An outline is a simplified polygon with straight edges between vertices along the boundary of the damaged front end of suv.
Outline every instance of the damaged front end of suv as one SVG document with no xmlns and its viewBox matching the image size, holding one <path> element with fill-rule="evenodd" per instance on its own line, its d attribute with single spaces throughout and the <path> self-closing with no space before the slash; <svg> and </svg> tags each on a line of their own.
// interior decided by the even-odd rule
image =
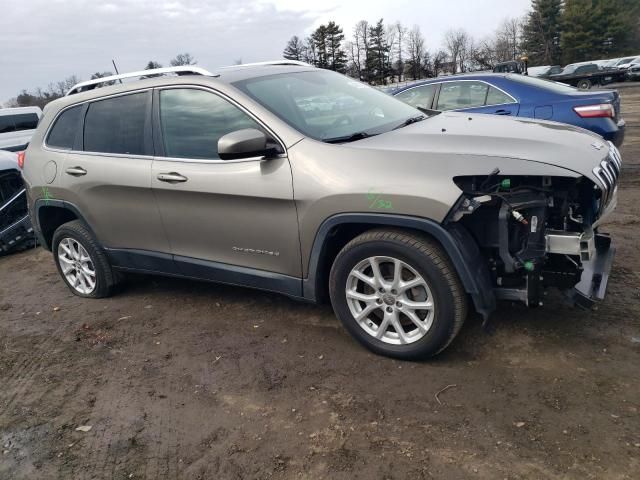
<svg viewBox="0 0 640 480">
<path fill-rule="evenodd" d="M 588 308 L 604 297 L 615 250 L 608 235 L 600 232 L 598 227 L 613 210 L 617 202 L 617 183 L 622 167 L 621 157 L 616 147 L 609 142 L 607 155 L 592 171 L 593 177 L 514 176 L 501 175 L 498 169 L 485 176 L 460 176 L 453 179 L 463 193 L 446 221 L 451 230 L 462 227 L 472 235 L 488 264 L 489 279 L 496 299 L 522 302 L 531 307 L 542 306 L 545 288 L 554 287 L 564 292 L 572 303 Z"/>
<path fill-rule="evenodd" d="M 0 256 L 33 245 L 35 238 L 27 207 L 27 201 L 25 188 L 18 164 L 18 155 L 12 152 L 0 151 Z"/>
</svg>

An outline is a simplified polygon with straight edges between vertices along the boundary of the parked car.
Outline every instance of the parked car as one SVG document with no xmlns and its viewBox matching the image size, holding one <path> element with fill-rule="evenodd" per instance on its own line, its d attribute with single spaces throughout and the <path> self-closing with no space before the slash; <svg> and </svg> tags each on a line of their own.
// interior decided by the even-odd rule
<svg viewBox="0 0 640 480">
<path fill-rule="evenodd" d="M 613 68 L 624 69 L 628 64 L 633 63 L 636 58 L 638 58 L 638 56 L 630 56 L 632 57 L 627 57 L 619 58 L 612 66 Z"/>
<path fill-rule="evenodd" d="M 26 194 L 19 167 L 19 157 L 16 153 L 0 150 L 0 256 L 34 244 L 35 239 L 31 223 L 28 215 Z"/>
<path fill-rule="evenodd" d="M 620 70 L 626 70 L 631 67 L 631 65 L 635 64 L 640 63 L 640 56 L 639 56 L 631 59 L 632 60 L 625 59 L 624 63 L 619 63 L 616 67 Z"/>
<path fill-rule="evenodd" d="M 586 90 L 595 85 L 605 85 L 622 79 L 621 72 L 617 69 L 601 69 L 596 63 L 580 63 L 565 66 L 561 72 L 556 74 L 552 74 L 547 77 L 548 79 L 574 86 L 582 90 Z"/>
<path fill-rule="evenodd" d="M 620 98 L 617 92 L 601 90 L 590 92 L 584 92 L 563 84 L 537 78 L 515 74 L 470 74 L 446 79 L 432 79 L 398 89 L 392 93 L 399 99 L 413 106 L 429 110 L 442 111 L 450 110 L 532 118 L 555 121 L 570 124 L 590 130 L 619 146 L 624 141 L 625 123 L 620 114 Z"/>
<path fill-rule="evenodd" d="M 496 64 L 492 71 L 495 73 L 514 73 L 525 74 L 527 70 L 527 64 L 523 61 L 513 60 Z"/>
<path fill-rule="evenodd" d="M 43 113 L 39 107 L 20 107 L 18 108 L 8 108 L 4 109 L 0 108 L 0 150 L 17 151 L 24 150 L 29 142 Z"/>
<path fill-rule="evenodd" d="M 640 80 L 640 63 L 636 64 L 632 64 L 627 71 L 626 75 L 628 80 L 635 81 Z"/>
<path fill-rule="evenodd" d="M 595 134 L 573 126 L 530 119 L 448 112 L 428 116 L 395 98 L 343 75 L 296 62 L 283 61 L 221 69 L 216 75 L 196 67 L 179 67 L 117 75 L 107 80 L 175 72 L 181 76 L 161 76 L 99 88 L 95 80 L 78 84 L 67 96 L 49 104 L 23 160 L 30 210 L 43 247 L 50 249 L 61 277 L 75 295 L 91 298 L 110 296 L 122 272 L 135 271 L 200 279 L 264 289 L 315 302 L 328 299 L 349 333 L 374 352 L 405 359 L 434 355 L 446 348 L 458 333 L 470 307 L 488 319 L 499 298 L 541 306 L 545 287 L 558 287 L 577 303 L 588 305 L 603 298 L 614 252 L 610 238 L 598 227 L 615 207 L 621 162 L 618 150 Z M 324 96 L 352 97 L 355 108 L 310 115 L 297 100 Z M 492 95 L 507 95 L 494 88 Z"/>
</svg>

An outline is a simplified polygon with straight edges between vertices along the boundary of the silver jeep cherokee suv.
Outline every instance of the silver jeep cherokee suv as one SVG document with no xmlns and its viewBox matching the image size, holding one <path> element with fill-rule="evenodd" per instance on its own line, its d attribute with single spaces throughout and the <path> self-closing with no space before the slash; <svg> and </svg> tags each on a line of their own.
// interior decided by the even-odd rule
<svg viewBox="0 0 640 480">
<path fill-rule="evenodd" d="M 442 351 L 456 337 L 471 305 L 486 321 L 501 298 L 538 307 L 546 287 L 559 287 L 575 303 L 587 306 L 603 298 L 614 251 L 608 236 L 598 232 L 598 226 L 615 205 L 621 161 L 617 148 L 588 131 L 556 123 L 459 113 L 426 114 L 351 78 L 298 63 L 282 61 L 221 69 L 216 75 L 192 66 L 133 73 L 79 84 L 64 98 L 50 103 L 23 160 L 31 215 L 42 244 L 51 250 L 61 276 L 75 295 L 95 298 L 110 295 L 123 272 L 134 271 L 201 279 L 272 291 L 315 302 L 330 299 L 335 312 L 351 335 L 376 353 L 406 359 L 430 356 Z M 97 88 L 100 82 L 143 76 L 141 80 Z"/>
</svg>

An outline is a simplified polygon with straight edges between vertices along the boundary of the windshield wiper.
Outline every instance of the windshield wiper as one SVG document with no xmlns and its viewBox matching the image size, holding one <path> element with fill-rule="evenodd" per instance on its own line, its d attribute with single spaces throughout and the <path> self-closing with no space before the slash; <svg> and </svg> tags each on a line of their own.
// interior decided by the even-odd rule
<svg viewBox="0 0 640 480">
<path fill-rule="evenodd" d="M 364 132 L 358 132 L 353 134 L 345 136 L 340 137 L 336 137 L 323 140 L 326 143 L 346 143 L 370 137 L 377 135 L 378 134 L 371 134 Z"/>
<path fill-rule="evenodd" d="M 418 122 L 423 120 L 428 117 L 424 115 L 419 115 L 421 116 L 411 117 L 406 120 L 401 124 L 393 128 L 392 130 L 395 130 Z"/>
</svg>

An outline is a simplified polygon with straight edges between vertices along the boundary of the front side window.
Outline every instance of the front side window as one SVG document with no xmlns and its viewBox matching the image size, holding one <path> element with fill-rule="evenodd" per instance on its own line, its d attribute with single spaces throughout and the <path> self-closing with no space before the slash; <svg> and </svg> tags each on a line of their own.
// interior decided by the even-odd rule
<svg viewBox="0 0 640 480">
<path fill-rule="evenodd" d="M 453 82 L 446 82 L 442 83 L 437 104 L 437 110 L 443 110 L 441 111 L 472 108 L 479 107 L 484 105 L 488 90 L 488 86 L 486 83 L 477 81 L 455 81 Z"/>
<path fill-rule="evenodd" d="M 328 142 L 352 141 L 367 136 L 386 132 L 400 125 L 408 119 L 421 116 L 421 112 L 397 99 L 365 84 L 337 73 L 324 70 L 303 71 L 250 78 L 232 84 L 238 88 L 297 130 L 309 137 Z"/>
<path fill-rule="evenodd" d="M 60 114 L 52 128 L 47 138 L 47 146 L 69 150 L 73 148 L 78 130 L 81 126 L 80 121 L 82 110 L 82 106 L 75 106 L 64 111 Z"/>
<path fill-rule="evenodd" d="M 419 108 L 430 109 L 436 88 L 436 84 L 429 84 L 408 89 L 403 91 L 396 95 L 397 98 L 414 107 Z"/>
<path fill-rule="evenodd" d="M 262 130 L 259 124 L 237 107 L 221 97 L 213 93 L 195 89 L 169 89 L 160 91 L 160 120 L 165 152 L 165 156 L 179 158 L 204 159 L 219 159 L 217 147 L 220 137 L 237 130 L 252 128 Z"/>
<path fill-rule="evenodd" d="M 149 92 L 143 92 L 115 97 L 97 101 L 90 104 L 87 111 L 84 127 L 84 150 L 89 152 L 112 153 L 118 154 L 141 155 L 146 154 L 145 147 L 145 126 L 147 115 L 147 108 L 149 96 Z"/>
</svg>

